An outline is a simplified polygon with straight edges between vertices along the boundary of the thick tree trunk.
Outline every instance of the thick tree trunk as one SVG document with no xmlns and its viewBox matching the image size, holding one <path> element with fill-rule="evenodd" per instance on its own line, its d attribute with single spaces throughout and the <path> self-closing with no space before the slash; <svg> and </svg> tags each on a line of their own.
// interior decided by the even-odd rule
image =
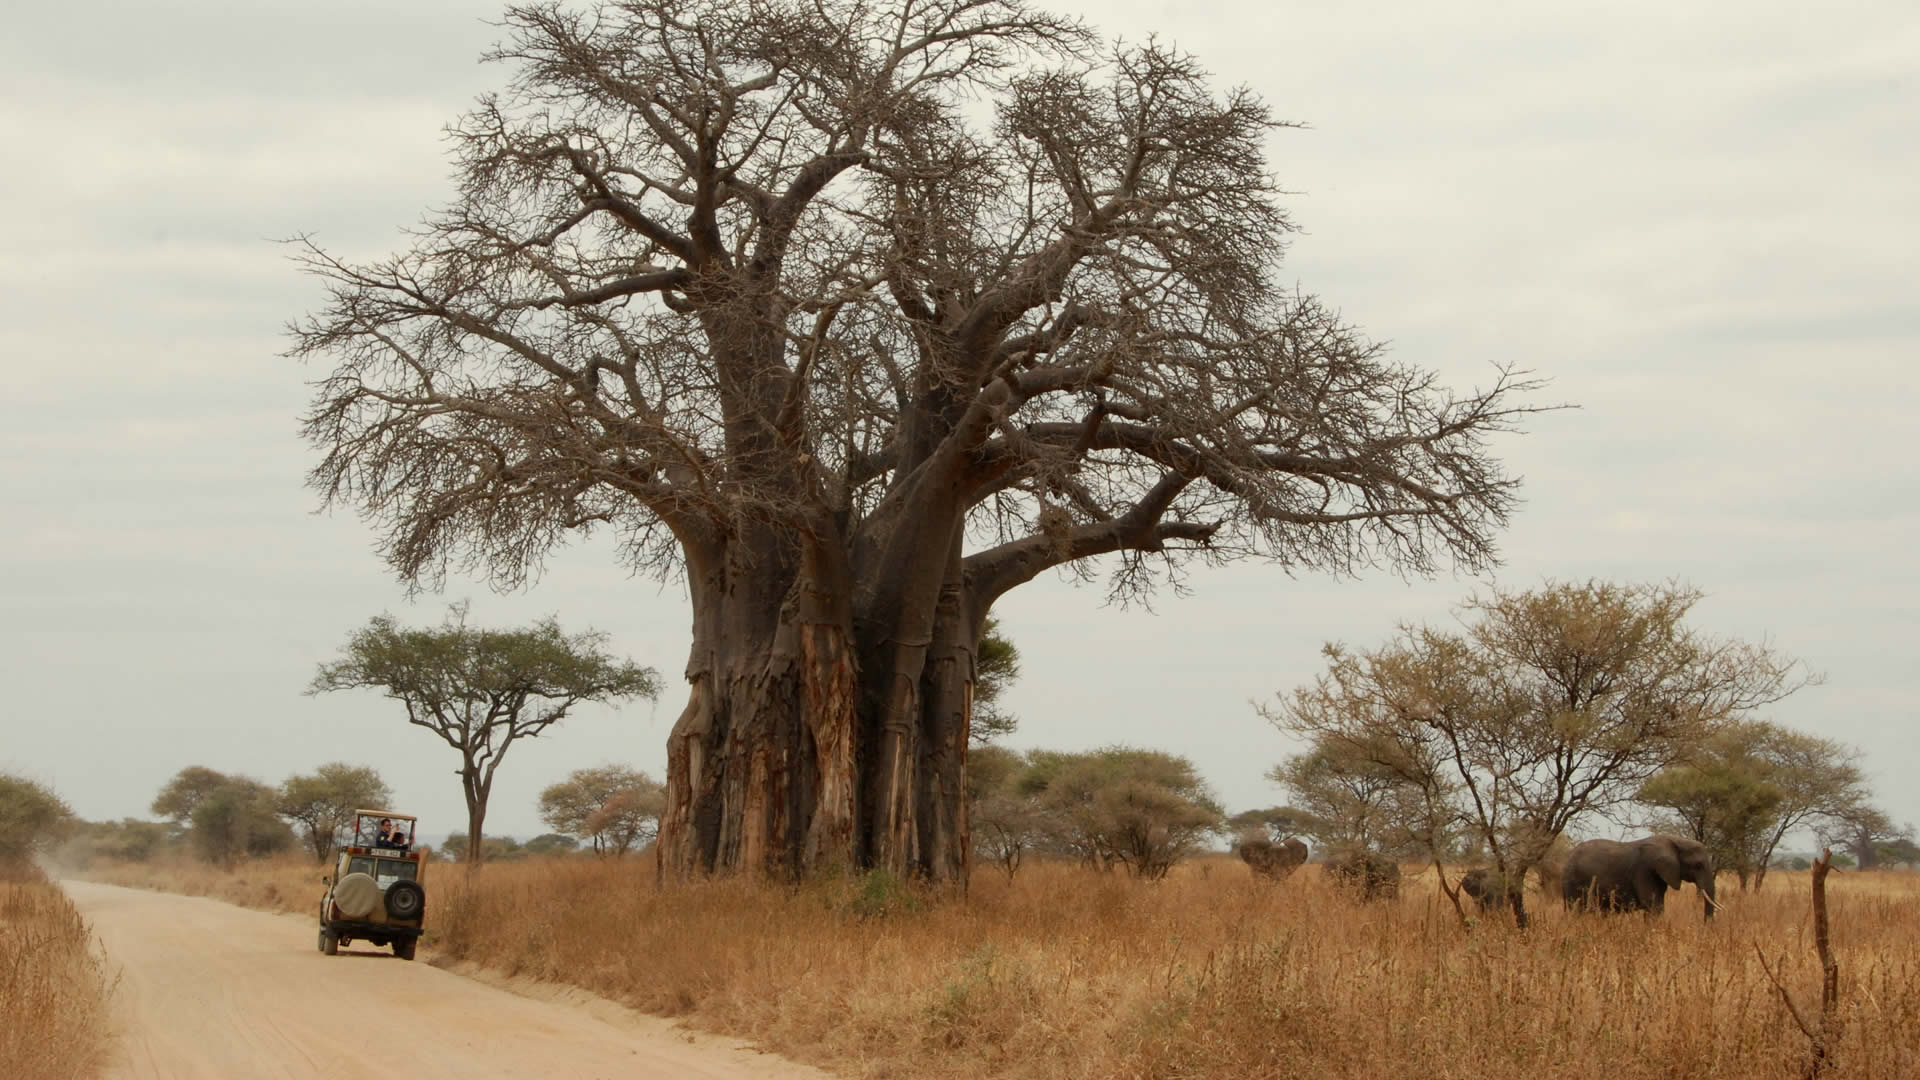
<svg viewBox="0 0 1920 1080">
<path fill-rule="evenodd" d="M 1877 868 L 1878 864 L 1877 850 L 1871 831 L 1863 827 L 1858 830 L 1850 845 L 1857 869 L 1864 870 Z"/>
<path fill-rule="evenodd" d="M 670 737 L 666 805 L 656 854 L 664 877 L 734 871 L 794 878 L 830 868 L 882 868 L 939 881 L 964 881 L 970 847 L 965 814 L 964 771 L 978 624 L 958 583 L 915 603 L 913 590 L 874 590 L 886 617 L 854 619 L 852 573 L 842 560 L 802 554 L 771 560 L 762 545 L 749 560 L 737 546 L 714 564 L 690 564 L 694 620 L 688 702 Z"/>
<path fill-rule="evenodd" d="M 718 560 L 691 564 L 694 642 L 688 668 L 689 700 L 670 737 L 666 805 L 656 850 L 663 873 L 680 875 L 736 870 L 792 876 L 856 861 L 855 702 L 857 693 L 847 571 L 829 561 L 782 551 L 775 538 L 762 534 L 756 551 L 731 545 Z"/>
<path fill-rule="evenodd" d="M 969 869 L 971 845 L 967 812 L 965 765 L 969 741 L 979 621 L 973 618 L 961 587 L 952 584 L 942 592 L 936 615 L 932 647 L 922 678 L 921 709 L 915 789 L 917 829 L 911 864 L 915 871 L 933 880 L 965 883 Z"/>
</svg>

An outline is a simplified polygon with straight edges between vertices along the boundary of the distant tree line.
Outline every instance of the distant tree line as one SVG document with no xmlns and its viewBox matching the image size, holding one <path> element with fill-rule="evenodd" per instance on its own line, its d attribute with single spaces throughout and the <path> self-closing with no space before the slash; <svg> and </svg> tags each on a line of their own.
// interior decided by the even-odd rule
<svg viewBox="0 0 1920 1080">
<path fill-rule="evenodd" d="M 180 769 L 160 790 L 149 808 L 161 821 L 130 818 L 104 822 L 77 822 L 68 832 L 63 855 L 79 863 L 97 857 L 143 862 L 162 854 L 187 853 L 214 864 L 230 865 L 242 859 L 278 855 L 302 848 L 323 863 L 348 836 L 356 808 L 380 808 L 391 800 L 391 792 L 373 768 L 336 762 L 322 765 L 312 773 L 291 776 L 278 786 L 196 765 Z"/>
</svg>

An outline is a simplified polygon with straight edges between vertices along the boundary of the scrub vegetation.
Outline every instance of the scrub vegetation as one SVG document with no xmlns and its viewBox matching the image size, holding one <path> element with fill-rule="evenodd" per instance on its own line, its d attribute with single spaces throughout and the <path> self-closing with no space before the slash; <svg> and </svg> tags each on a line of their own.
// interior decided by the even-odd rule
<svg viewBox="0 0 1920 1080">
<path fill-rule="evenodd" d="M 39 869 L 34 858 L 73 827 L 72 815 L 65 802 L 44 785 L 26 778 L 0 774 L 0 1077 L 63 1080 L 97 1075 L 108 1047 L 107 998 L 110 989 L 103 964 L 86 925 L 70 901 Z"/>
<path fill-rule="evenodd" d="M 1761 963 L 1761 953 L 1804 1009 L 1821 1000 L 1822 972 L 1809 931 L 1809 873 L 1776 869 L 1764 891 L 1721 890 L 1725 908 L 1709 923 L 1694 904 L 1672 904 L 1662 918 L 1580 916 L 1541 902 L 1527 931 L 1493 917 L 1462 927 L 1428 868 L 1408 863 L 1398 899 L 1362 904 L 1313 864 L 1281 882 L 1263 881 L 1232 857 L 1206 856 L 1177 865 L 1158 882 L 1044 857 L 1014 875 L 977 874 L 965 897 L 913 888 L 885 872 L 784 886 L 741 879 L 658 885 L 652 860 L 580 856 L 493 864 L 439 876 L 429 951 L 438 958 L 572 985 L 855 1077 L 1354 1078 L 1401 1075 L 1488 1080 L 1802 1075 L 1808 1048 Z M 1826 1076 L 1891 1078 L 1920 1070 L 1919 874 L 1836 871 L 1828 882 L 1833 951 L 1841 977 Z M 311 863 L 288 859 L 225 872 L 201 862 L 95 865 L 93 875 L 307 914 L 317 893 Z"/>
</svg>

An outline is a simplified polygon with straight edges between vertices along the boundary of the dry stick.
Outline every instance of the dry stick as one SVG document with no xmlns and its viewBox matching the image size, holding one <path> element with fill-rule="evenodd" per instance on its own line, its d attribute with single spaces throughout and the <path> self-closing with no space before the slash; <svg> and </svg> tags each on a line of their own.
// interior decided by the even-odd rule
<svg viewBox="0 0 1920 1080">
<path fill-rule="evenodd" d="M 1796 1024 L 1811 1042 L 1811 1055 L 1802 1074 L 1804 1080 L 1814 1080 L 1828 1064 L 1829 1048 L 1838 1037 L 1840 1022 L 1837 1011 L 1838 967 L 1830 948 L 1829 926 L 1824 883 L 1831 866 L 1831 852 L 1828 848 L 1813 865 L 1812 894 L 1816 950 L 1822 964 L 1823 978 L 1820 1024 L 1817 1032 L 1807 1022 L 1784 985 L 1769 965 L 1757 941 L 1753 944 L 1764 971 L 1777 990 Z"/>
<path fill-rule="evenodd" d="M 1470 927 L 1471 923 L 1459 899 L 1459 890 L 1457 884 L 1450 887 L 1444 867 L 1440 860 L 1436 857 L 1434 863 L 1440 886 L 1444 894 L 1449 900 L 1463 928 Z"/>
</svg>

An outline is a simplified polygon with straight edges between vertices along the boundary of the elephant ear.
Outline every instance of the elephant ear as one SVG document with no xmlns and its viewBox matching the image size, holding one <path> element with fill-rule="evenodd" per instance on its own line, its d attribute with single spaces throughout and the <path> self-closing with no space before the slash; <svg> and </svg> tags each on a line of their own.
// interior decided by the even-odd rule
<svg viewBox="0 0 1920 1080">
<path fill-rule="evenodd" d="M 1645 849 L 1646 863 L 1669 889 L 1679 889 L 1685 881 L 1677 848 L 1671 839 L 1662 837 L 1648 841 Z"/>
</svg>

